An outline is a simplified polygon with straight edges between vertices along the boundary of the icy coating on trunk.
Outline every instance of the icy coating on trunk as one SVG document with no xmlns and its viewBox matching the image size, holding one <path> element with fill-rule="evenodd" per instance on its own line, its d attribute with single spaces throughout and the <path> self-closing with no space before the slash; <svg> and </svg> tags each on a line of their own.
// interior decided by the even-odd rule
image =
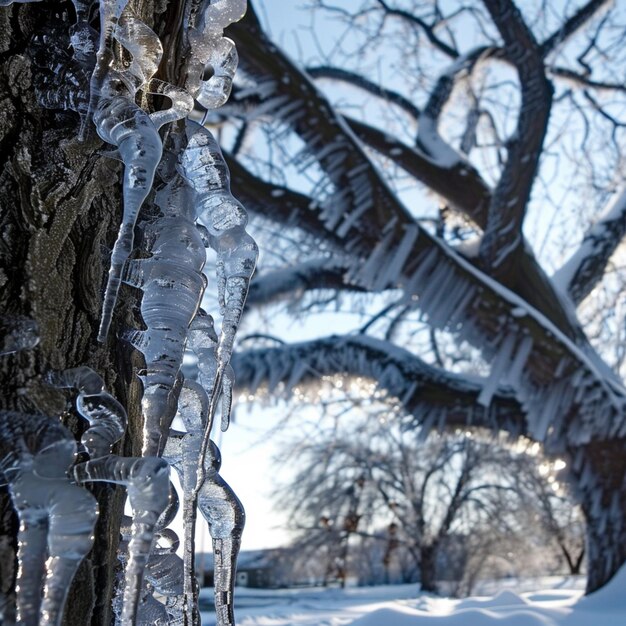
<svg viewBox="0 0 626 626">
<path fill-rule="evenodd" d="M 233 594 L 235 565 L 245 518 L 241 503 L 219 474 L 220 455 L 210 436 L 216 408 L 221 400 L 221 429 L 228 429 L 234 378 L 230 360 L 259 249 L 246 230 L 247 211 L 231 194 L 229 173 L 217 142 L 206 128 L 186 119 L 195 106 L 216 109 L 228 100 L 238 61 L 234 43 L 223 35 L 224 28 L 245 14 L 246 0 L 188 0 L 180 9 L 182 26 L 179 86 L 163 81 L 163 44 L 130 0 L 72 0 L 76 16 L 59 44 L 45 32 L 33 35 L 32 50 L 34 92 L 41 107 L 77 112 L 80 119 L 79 140 L 96 134 L 113 149 L 101 154 L 122 161 L 121 223 L 112 248 L 97 339 L 103 343 L 109 338 L 121 283 L 140 291 L 140 327 L 119 330 L 122 346 L 139 351 L 145 363 L 135 372 L 141 382 L 141 458 L 115 454 L 128 425 L 125 408 L 107 391 L 100 375 L 85 365 L 49 374 L 46 380 L 57 388 L 71 390 L 75 412 L 89 423 L 81 438 L 81 463 L 75 464 L 76 440 L 52 418 L 32 417 L 32 428 L 54 431 L 53 443 L 29 448 L 33 436 L 21 430 L 19 414 L 2 414 L 0 425 L 5 453 L 0 465 L 20 518 L 18 611 L 22 624 L 58 624 L 75 569 L 91 547 L 97 507 L 85 484 L 104 481 L 125 486 L 132 515 L 123 520 L 118 555 L 123 567 L 113 605 L 117 625 L 199 624 L 193 554 L 197 509 L 207 521 L 215 549 L 217 626 L 234 625 Z M 39 339 L 33 320 L 1 318 L 2 355 L 33 348 Z M 169 460 L 181 475 L 184 529 L 184 558 L 176 556 L 179 538 L 168 528 L 178 507 L 178 496 L 169 480 Z M 198 359 L 198 381 L 184 380 L 181 367 L 186 350 Z M 215 290 L 220 309 L 209 315 L 199 308 L 206 286 Z M 203 273 L 208 246 L 217 254 L 216 275 L 208 279 Z M 187 429 L 183 434 L 172 431 L 169 426 L 177 410 Z M 16 452 L 15 441 L 27 440 L 25 449 Z M 57 522 L 71 530 L 61 537 Z M 46 464 L 52 451 L 55 461 Z"/>
</svg>

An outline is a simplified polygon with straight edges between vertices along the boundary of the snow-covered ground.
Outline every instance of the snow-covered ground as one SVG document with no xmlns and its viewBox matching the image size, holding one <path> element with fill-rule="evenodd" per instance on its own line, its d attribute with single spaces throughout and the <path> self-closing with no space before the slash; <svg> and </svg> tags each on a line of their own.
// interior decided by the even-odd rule
<svg viewBox="0 0 626 626">
<path fill-rule="evenodd" d="M 582 597 L 583 579 L 550 578 L 539 581 L 508 581 L 500 585 L 500 590 L 492 594 L 457 600 L 416 594 L 416 585 L 386 586 L 340 590 L 331 589 L 258 590 L 238 588 L 236 595 L 236 613 L 238 626 L 626 626 L 626 567 L 605 588 L 587 597 Z M 214 613 L 202 612 L 202 626 L 212 626 L 216 623 Z M 204 589 L 201 593 L 205 603 L 211 601 L 212 590 Z"/>
</svg>

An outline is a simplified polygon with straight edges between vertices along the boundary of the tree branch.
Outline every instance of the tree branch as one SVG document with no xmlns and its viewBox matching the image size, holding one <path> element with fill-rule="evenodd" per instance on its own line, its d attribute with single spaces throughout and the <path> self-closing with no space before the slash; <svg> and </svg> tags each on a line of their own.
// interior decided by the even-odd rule
<svg viewBox="0 0 626 626">
<path fill-rule="evenodd" d="M 398 17 L 403 19 L 410 23 L 419 27 L 425 34 L 430 43 L 441 52 L 453 59 L 458 57 L 459 53 L 452 47 L 447 44 L 436 36 L 434 30 L 434 26 L 428 24 L 423 20 L 409 11 L 395 8 L 389 6 L 386 0 L 377 0 L 387 15 Z"/>
<path fill-rule="evenodd" d="M 478 403 L 478 399 L 486 381 L 451 374 L 428 365 L 412 353 L 368 336 L 333 336 L 313 341 L 248 351 L 238 351 L 233 358 L 237 385 L 254 392 L 261 387 L 269 387 L 270 392 L 275 392 L 277 385 L 283 383 L 288 395 L 296 386 L 319 381 L 322 376 L 340 374 L 354 378 L 363 377 L 376 382 L 380 390 L 399 400 L 409 416 L 423 428 L 451 426 L 475 426 L 496 430 L 503 428 L 515 436 L 527 433 L 524 412 L 511 391 L 500 388 L 487 409 Z"/>
<path fill-rule="evenodd" d="M 488 213 L 488 220 L 480 250 L 482 266 L 490 268 L 489 273 L 499 278 L 515 271 L 513 252 L 523 243 L 521 230 L 530 194 L 537 172 L 551 108 L 553 88 L 546 77 L 540 48 L 512 0 L 483 0 L 505 44 L 506 56 L 516 68 L 520 79 L 521 97 L 520 111 L 516 130 L 513 138 L 508 145 L 508 157 L 499 182 L 494 191 Z"/>
<path fill-rule="evenodd" d="M 543 58 L 555 49 L 558 45 L 566 40 L 580 28 L 600 10 L 601 8 L 610 4 L 612 0 L 590 0 L 584 5 L 573 15 L 554 33 L 543 42 L 540 47 L 540 53 Z"/>
<path fill-rule="evenodd" d="M 438 130 L 439 119 L 444 108 L 449 100 L 458 79 L 463 74 L 470 74 L 477 63 L 483 58 L 501 56 L 501 50 L 490 46 L 483 46 L 473 49 L 456 59 L 454 63 L 444 72 L 440 76 L 422 112 L 419 125 L 416 145 L 435 162 L 444 167 L 452 167 L 464 158 L 440 137 Z"/>
<path fill-rule="evenodd" d="M 604 213 L 585 235 L 579 248 L 559 270 L 553 275 L 553 280 L 560 290 L 569 296 L 576 305 L 580 304 L 589 294 L 602 277 L 612 255 L 626 234 L 626 189 L 612 199 Z"/>
<path fill-rule="evenodd" d="M 244 72 L 256 80 L 264 112 L 287 124 L 306 144 L 337 190 L 326 202 L 314 207 L 326 229 L 345 242 L 343 247 L 353 264 L 349 279 L 375 292 L 393 284 L 402 287 L 410 304 L 419 296 L 418 305 L 434 328 L 446 328 L 480 348 L 488 358 L 493 358 L 491 383 L 483 389 L 477 401 L 487 406 L 498 384 L 506 382 L 518 389 L 534 420 L 528 429 L 536 439 L 561 447 L 597 437 L 626 432 L 626 421 L 621 408 L 626 393 L 609 369 L 595 354 L 575 323 L 561 306 L 563 328 L 579 342 L 578 347 L 545 317 L 526 302 L 486 276 L 417 224 L 380 177 L 348 127 L 306 77 L 266 38 L 249 14 L 230 31 L 237 37 Z"/>
<path fill-rule="evenodd" d="M 420 118 L 420 110 L 409 100 L 396 91 L 385 88 L 369 80 L 362 76 L 340 68 L 330 66 L 306 67 L 306 73 L 313 78 L 322 78 L 338 80 L 351 84 L 395 105 L 401 108 L 407 113 L 416 121 Z"/>
<path fill-rule="evenodd" d="M 349 284 L 344 277 L 349 268 L 347 264 L 343 265 L 327 258 L 304 262 L 298 265 L 267 272 L 255 277 L 251 284 L 246 303 L 248 305 L 261 305 L 270 303 L 287 296 L 291 299 L 297 299 L 309 290 L 323 289 L 365 291 L 362 286 Z"/>
<path fill-rule="evenodd" d="M 491 196 L 491 190 L 475 168 L 463 158 L 451 167 L 444 167 L 436 163 L 420 150 L 406 145 L 390 135 L 351 117 L 343 116 L 350 127 L 361 141 L 401 167 L 408 173 L 450 202 L 453 208 L 462 213 L 476 223 L 481 228 L 485 227 L 487 216 L 487 210 Z"/>
<path fill-rule="evenodd" d="M 603 81 L 599 81 L 593 80 L 588 77 L 566 68 L 560 67 L 549 67 L 549 73 L 558 78 L 563 78 L 584 87 L 590 87 L 599 91 L 613 91 L 626 92 L 626 86 L 622 83 L 614 83 Z"/>
</svg>

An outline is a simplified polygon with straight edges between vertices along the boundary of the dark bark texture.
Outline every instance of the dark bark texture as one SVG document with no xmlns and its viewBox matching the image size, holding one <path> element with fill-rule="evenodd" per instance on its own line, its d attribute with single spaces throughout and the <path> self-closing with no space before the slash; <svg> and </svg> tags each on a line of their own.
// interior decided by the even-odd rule
<svg viewBox="0 0 626 626">
<path fill-rule="evenodd" d="M 96 343 L 103 283 L 121 214 L 121 163 L 100 155 L 103 145 L 94 133 L 83 143 L 78 142 L 79 115 L 40 107 L 35 94 L 43 70 L 37 65 L 34 35 L 47 32 L 61 47 L 68 42 L 68 28 L 73 20 L 72 3 L 50 2 L 38 4 L 17 4 L 0 10 L 0 315 L 10 319 L 23 315 L 36 321 L 41 341 L 34 349 L 0 357 L 0 408 L 59 417 L 78 437 L 85 424 L 68 409 L 67 397 L 46 385 L 42 377 L 48 372 L 87 364 L 103 376 L 107 387 L 125 404 L 139 392 L 127 356 L 123 359 L 116 343 L 116 324 L 106 345 Z M 64 619 L 65 624 L 111 624 L 111 600 L 118 561 L 116 555 L 123 504 L 122 490 L 106 486 L 93 488 L 100 510 L 94 549 L 81 566 L 70 592 Z M 15 581 L 16 520 L 4 489 L 0 497 L 0 590 L 10 593 Z M 123 289 L 116 319 L 131 318 L 135 294 L 129 289 Z M 129 412 L 129 433 L 115 451 L 132 448 L 132 433 L 137 427 L 137 413 Z M 52 48 L 44 52 L 52 57 L 59 52 Z M 144 3 L 148 12 L 154 9 L 150 2 Z"/>
</svg>

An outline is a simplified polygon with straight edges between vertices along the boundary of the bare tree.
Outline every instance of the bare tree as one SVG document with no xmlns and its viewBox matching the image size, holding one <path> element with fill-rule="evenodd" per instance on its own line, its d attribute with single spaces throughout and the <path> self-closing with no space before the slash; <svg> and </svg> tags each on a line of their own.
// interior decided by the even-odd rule
<svg viewBox="0 0 626 626">
<path fill-rule="evenodd" d="M 399 419 L 383 419 L 389 415 L 384 412 L 374 415 L 371 408 L 365 418 L 354 418 L 354 407 L 328 430 L 318 429 L 315 437 L 295 438 L 287 447 L 280 460 L 287 466 L 299 466 L 293 478 L 285 483 L 277 494 L 280 509 L 288 513 L 290 526 L 297 534 L 294 544 L 313 561 L 325 553 L 333 571 L 342 570 L 336 578 L 345 580 L 345 569 L 357 573 L 356 563 L 377 544 L 381 569 L 387 575 L 379 577 L 379 583 L 388 578 L 391 570 L 402 571 L 404 560 L 410 561 L 412 573 L 418 573 L 422 590 L 437 592 L 439 579 L 464 580 L 464 565 L 502 552 L 502 545 L 486 544 L 470 540 L 475 534 L 490 537 L 517 537 L 520 546 L 538 527 L 530 508 L 537 516 L 540 510 L 535 501 L 537 485 L 531 495 L 526 484 L 521 488 L 520 470 L 529 471 L 525 453 L 517 453 L 492 441 L 471 438 L 464 433 L 442 435 L 434 434 L 421 442 L 415 432 L 401 430 Z M 352 543 L 350 563 L 347 558 L 351 537 Z M 519 514 L 523 509 L 527 515 L 522 518 Z"/>
<path fill-rule="evenodd" d="M 320 53 L 298 65 L 268 37 L 254 11 L 231 30 L 241 52 L 244 81 L 229 111 L 237 119 L 230 162 L 241 196 L 264 220 L 258 229 L 271 233 L 265 246 L 272 249 L 249 297 L 250 308 L 288 300 L 292 312 L 299 302 L 301 314 L 346 302 L 380 306 L 357 333 L 321 338 L 298 344 L 284 342 L 240 353 L 237 363 L 240 384 L 254 389 L 266 383 L 274 391 L 282 381 L 288 392 L 324 375 L 376 381 L 378 391 L 398 400 L 421 428 L 481 427 L 527 437 L 567 463 L 565 479 L 584 512 L 587 525 L 588 592 L 605 584 L 626 559 L 626 526 L 624 389 L 620 378 L 623 318 L 621 305 L 602 310 L 593 300 L 599 292 L 605 302 L 622 302 L 624 281 L 618 252 L 626 227 L 623 187 L 624 109 L 623 8 L 602 0 L 552 5 L 517 6 L 512 0 L 489 0 L 441 6 L 436 2 L 366 0 L 352 7 L 325 1 L 314 2 L 313 14 L 337 21 L 343 34 L 326 47 L 316 38 Z"/>
</svg>

